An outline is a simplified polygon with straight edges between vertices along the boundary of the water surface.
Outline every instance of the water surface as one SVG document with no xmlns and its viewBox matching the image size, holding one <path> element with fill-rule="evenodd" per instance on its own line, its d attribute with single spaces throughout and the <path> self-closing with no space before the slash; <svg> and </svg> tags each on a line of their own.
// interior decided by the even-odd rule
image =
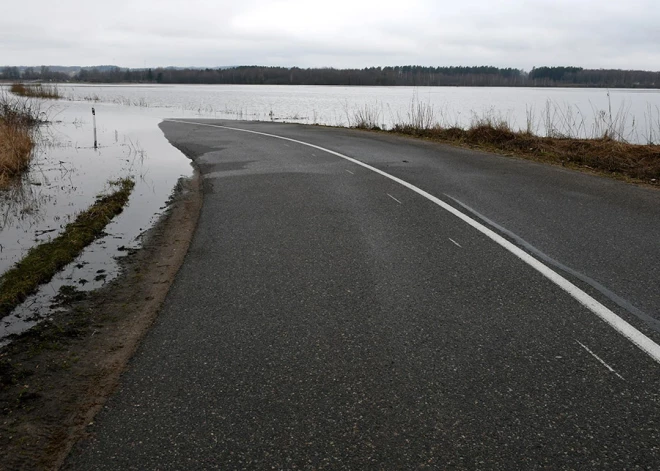
<svg viewBox="0 0 660 471">
<path fill-rule="evenodd" d="M 108 181 L 129 176 L 135 178 L 136 186 L 124 211 L 107 226 L 106 235 L 91 245 L 71 264 L 0 323 L 0 343 L 8 334 L 22 331 L 49 315 L 53 297 L 63 285 L 73 286 L 81 290 L 95 289 L 116 277 L 119 270 L 117 259 L 139 246 L 141 237 L 161 214 L 179 178 L 190 176 L 192 171 L 189 161 L 165 139 L 157 124 L 164 118 L 192 117 L 276 121 L 343 126 L 354 125 L 357 113 L 366 112 L 383 128 L 410 121 L 419 106 L 433 113 L 433 121 L 445 126 L 468 126 L 478 119 L 503 120 L 519 130 L 529 128 L 537 134 L 560 134 L 577 137 L 599 137 L 609 128 L 628 141 L 641 143 L 660 142 L 660 90 L 623 90 L 534 88 L 282 86 L 216 85 L 118 85 L 60 84 L 59 88 L 66 100 L 42 102 L 51 122 L 43 128 L 33 164 L 20 185 L 0 194 L 0 274 L 19 261 L 32 246 L 57 236 L 76 214 L 90 206 L 98 195 L 108 190 Z M 98 148 L 94 148 L 92 106 L 97 112 Z"/>
<path fill-rule="evenodd" d="M 190 161 L 167 141 L 158 127 L 161 118 L 151 110 L 113 104 L 60 102 L 44 102 L 51 123 L 41 127 L 39 140 L 31 167 L 20 184 L 0 194 L 1 225 L 0 234 L 0 273 L 4 273 L 23 257 L 31 247 L 55 237 L 81 212 L 93 204 L 97 196 L 110 190 L 109 181 L 127 177 L 133 178 L 136 184 L 125 210 L 106 226 L 105 235 L 86 248 L 82 254 L 7 317 L 0 321 L 0 339 L 11 333 L 20 332 L 48 314 L 52 299 L 63 285 L 74 286 L 77 290 L 87 291 L 100 287 L 117 276 L 119 270 L 118 259 L 139 246 L 142 235 L 150 228 L 162 213 L 179 179 L 193 175 Z M 98 147 L 94 148 L 92 105 L 96 111 Z"/>
<path fill-rule="evenodd" d="M 375 119 L 383 129 L 408 120 L 412 107 L 420 104 L 432 107 L 435 121 L 444 126 L 468 126 L 477 118 L 503 119 L 516 129 L 525 129 L 529 126 L 537 134 L 544 135 L 549 132 L 577 137 L 601 137 L 608 123 L 620 137 L 632 142 L 646 143 L 650 140 L 660 143 L 660 90 L 540 88 L 464 87 L 379 87 L 231 85 L 90 85 L 60 85 L 66 96 L 79 100 L 86 99 L 160 109 L 163 116 L 191 115 L 229 119 L 246 119 L 346 126 L 354 123 L 356 112 L 366 109 L 376 115 Z"/>
</svg>

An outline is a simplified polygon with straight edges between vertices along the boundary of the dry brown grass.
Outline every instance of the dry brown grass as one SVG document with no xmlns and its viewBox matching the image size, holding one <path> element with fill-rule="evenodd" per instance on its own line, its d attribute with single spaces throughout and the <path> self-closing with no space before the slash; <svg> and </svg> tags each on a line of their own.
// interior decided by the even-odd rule
<svg viewBox="0 0 660 471">
<path fill-rule="evenodd" d="M 6 187 L 11 180 L 28 168 L 34 144 L 34 129 L 39 120 L 40 113 L 38 107 L 24 99 L 13 99 L 6 95 L 0 95 L 0 188 Z"/>
<path fill-rule="evenodd" d="M 59 91 L 57 85 L 53 85 L 31 84 L 27 85 L 22 83 L 15 83 L 11 85 L 10 91 L 15 94 L 21 96 L 26 97 L 50 99 L 60 99 L 62 96 Z"/>
<path fill-rule="evenodd" d="M 477 124 L 468 129 L 435 127 L 430 129 L 420 129 L 410 126 L 395 126 L 393 132 L 494 151 L 508 153 L 541 161 L 572 167 L 585 168 L 612 175 L 625 177 L 651 184 L 660 184 L 660 145 L 643 145 L 626 143 L 607 138 L 597 139 L 585 139 L 541 137 L 525 132 L 516 132 L 503 125 Z"/>
<path fill-rule="evenodd" d="M 33 146 L 32 133 L 30 127 L 13 125 L 7 124 L 0 121 L 0 188 L 5 187 L 13 177 L 19 174 L 28 167 Z"/>
</svg>

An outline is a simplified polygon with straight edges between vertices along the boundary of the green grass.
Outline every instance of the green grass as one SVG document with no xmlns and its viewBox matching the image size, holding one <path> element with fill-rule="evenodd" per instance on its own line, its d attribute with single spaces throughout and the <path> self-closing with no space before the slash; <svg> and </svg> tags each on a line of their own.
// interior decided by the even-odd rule
<svg viewBox="0 0 660 471">
<path fill-rule="evenodd" d="M 0 277 L 0 318 L 8 314 L 31 294 L 35 292 L 40 284 L 48 282 L 58 271 L 76 258 L 84 248 L 101 235 L 105 227 L 115 215 L 121 213 L 128 200 L 134 185 L 133 180 L 127 178 L 109 183 L 119 188 L 111 194 L 100 196 L 92 206 L 78 215 L 75 221 L 67 225 L 63 233 L 53 240 L 33 247 L 20 262 Z"/>
</svg>

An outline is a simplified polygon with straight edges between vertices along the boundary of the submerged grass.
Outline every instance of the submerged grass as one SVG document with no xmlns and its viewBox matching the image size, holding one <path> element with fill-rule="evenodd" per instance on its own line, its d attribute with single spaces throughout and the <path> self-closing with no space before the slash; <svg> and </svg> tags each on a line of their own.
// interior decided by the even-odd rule
<svg viewBox="0 0 660 471">
<path fill-rule="evenodd" d="M 15 83 L 11 85 L 10 91 L 15 94 L 21 96 L 26 97 L 50 99 L 58 99 L 63 98 L 59 91 L 57 85 L 29 84 L 19 83 Z"/>
<path fill-rule="evenodd" d="M 88 209 L 78 215 L 75 221 L 67 225 L 63 233 L 53 240 L 33 247 L 20 262 L 0 277 L 0 318 L 8 314 L 38 288 L 40 284 L 47 282 L 62 268 L 75 259 L 82 250 L 102 234 L 103 230 L 113 217 L 121 212 L 126 204 L 134 186 L 134 181 L 127 178 L 109 183 L 119 189 L 108 195 L 99 196 L 96 202 Z"/>
</svg>

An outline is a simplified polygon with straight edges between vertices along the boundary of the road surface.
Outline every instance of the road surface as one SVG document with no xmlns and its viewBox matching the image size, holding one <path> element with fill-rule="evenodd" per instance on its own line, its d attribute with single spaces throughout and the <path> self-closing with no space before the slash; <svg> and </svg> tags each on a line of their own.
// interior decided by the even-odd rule
<svg viewBox="0 0 660 471">
<path fill-rule="evenodd" d="M 170 141 L 195 159 L 204 177 L 204 204 L 193 243 L 158 320 L 124 374 L 120 388 L 89 428 L 91 435 L 74 449 L 65 469 L 503 469 L 660 469 L 660 192 L 560 168 L 384 134 L 297 125 L 219 121 L 169 122 L 160 125 Z"/>
</svg>

